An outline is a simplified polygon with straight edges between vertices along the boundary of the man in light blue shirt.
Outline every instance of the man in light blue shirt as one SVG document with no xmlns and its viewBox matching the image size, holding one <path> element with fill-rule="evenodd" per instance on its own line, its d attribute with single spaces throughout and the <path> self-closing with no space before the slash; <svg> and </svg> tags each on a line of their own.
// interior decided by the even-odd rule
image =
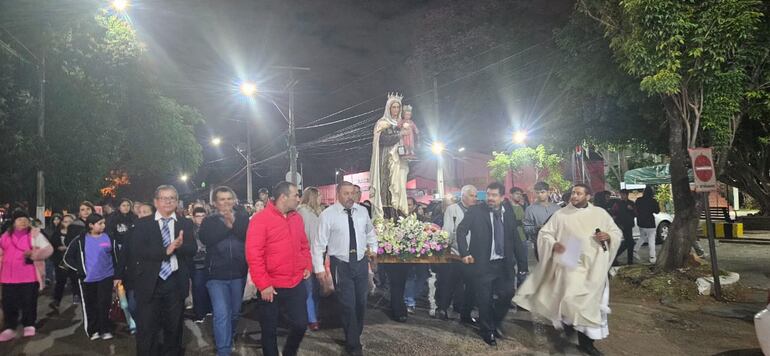
<svg viewBox="0 0 770 356">
<path fill-rule="evenodd" d="M 319 281 L 326 278 L 324 262 L 325 251 L 330 257 L 331 274 L 337 296 L 343 309 L 342 314 L 342 321 L 345 334 L 345 350 L 352 355 L 362 355 L 362 346 L 360 338 L 362 332 L 367 299 L 369 260 L 375 258 L 377 239 L 374 227 L 366 209 L 355 202 L 355 188 L 352 183 L 344 181 L 337 186 L 337 202 L 325 210 L 320 215 L 318 239 L 314 242 L 311 250 L 314 270 Z"/>
<path fill-rule="evenodd" d="M 537 182 L 534 187 L 535 195 L 535 202 L 526 209 L 523 223 L 526 236 L 533 243 L 535 250 L 535 256 L 539 262 L 539 257 L 537 249 L 537 237 L 540 229 L 550 218 L 555 212 L 561 208 L 558 204 L 549 201 L 549 196 L 550 186 L 544 182 Z"/>
</svg>

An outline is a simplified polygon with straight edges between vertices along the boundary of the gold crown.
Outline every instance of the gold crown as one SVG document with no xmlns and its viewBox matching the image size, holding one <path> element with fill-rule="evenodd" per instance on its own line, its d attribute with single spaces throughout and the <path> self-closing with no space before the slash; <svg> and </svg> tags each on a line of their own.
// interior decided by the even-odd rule
<svg viewBox="0 0 770 356">
<path fill-rule="evenodd" d="M 389 92 L 388 95 L 388 100 L 394 99 L 400 102 L 403 98 L 403 95 L 400 94 L 396 92 Z"/>
</svg>

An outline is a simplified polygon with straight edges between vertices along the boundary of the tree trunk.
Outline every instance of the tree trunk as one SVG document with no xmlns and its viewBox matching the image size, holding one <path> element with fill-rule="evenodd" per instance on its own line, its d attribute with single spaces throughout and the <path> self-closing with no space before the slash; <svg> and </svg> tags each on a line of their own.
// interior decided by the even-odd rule
<svg viewBox="0 0 770 356">
<path fill-rule="evenodd" d="M 664 244 L 658 263 L 657 268 L 669 271 L 679 268 L 684 267 L 687 257 L 695 240 L 699 218 L 693 193 L 691 192 L 687 173 L 688 169 L 689 156 L 686 150 L 687 144 L 684 139 L 684 133 L 683 120 L 671 106 L 670 99 L 666 99 L 666 105 L 670 105 L 667 111 L 667 120 L 669 124 L 669 142 L 671 158 L 670 167 L 671 181 L 675 216 L 669 231 L 669 235 Z"/>
<path fill-rule="evenodd" d="M 745 161 L 740 153 L 733 151 L 727 163 L 720 180 L 743 191 L 752 197 L 760 206 L 760 214 L 764 216 L 770 216 L 770 176 L 763 175 L 753 168 Z"/>
</svg>

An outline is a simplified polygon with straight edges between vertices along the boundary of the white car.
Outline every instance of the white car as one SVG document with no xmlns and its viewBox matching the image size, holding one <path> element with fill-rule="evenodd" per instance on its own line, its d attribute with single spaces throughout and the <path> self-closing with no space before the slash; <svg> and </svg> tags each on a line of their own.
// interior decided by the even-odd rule
<svg viewBox="0 0 770 356">
<path fill-rule="evenodd" d="M 665 212 L 654 214 L 656 229 L 656 244 L 661 244 L 665 241 L 668 236 L 670 227 L 673 220 L 673 215 Z M 640 236 L 639 228 L 636 224 L 636 218 L 635 220 L 635 225 L 633 228 L 633 236 L 635 240 L 638 240 Z"/>
</svg>

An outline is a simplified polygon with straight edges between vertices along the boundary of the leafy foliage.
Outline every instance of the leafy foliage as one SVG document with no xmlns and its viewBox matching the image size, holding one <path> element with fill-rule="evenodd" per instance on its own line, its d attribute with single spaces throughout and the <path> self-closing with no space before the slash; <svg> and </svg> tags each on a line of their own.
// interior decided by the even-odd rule
<svg viewBox="0 0 770 356">
<path fill-rule="evenodd" d="M 203 120 L 195 109 L 180 104 L 156 90 L 150 75 L 141 65 L 146 50 L 127 21 L 105 12 L 75 11 L 51 18 L 46 17 L 48 9 L 31 9 L 26 4 L 4 7 L 3 23 L 10 23 L 14 14 L 28 20 L 14 28 L 17 33 L 33 35 L 21 38 L 38 58 L 45 58 L 45 66 L 34 66 L 35 61 L 21 60 L 12 52 L 0 49 L 0 131 L 3 138 L 0 156 L 6 170 L 0 173 L 0 201 L 34 200 L 35 170 L 39 167 L 45 171 L 47 206 L 57 209 L 68 207 L 83 199 L 99 200 L 99 189 L 109 185 L 111 171 L 125 172 L 133 184 L 142 179 L 166 180 L 180 171 L 195 171 L 202 161 L 201 148 L 195 139 L 192 128 Z M 46 77 L 45 94 L 45 140 L 38 139 L 36 128 L 40 103 L 37 82 L 39 68 L 44 68 Z M 82 10 L 82 4 L 73 4 L 73 8 Z"/>
<path fill-rule="evenodd" d="M 499 180 L 503 180 L 509 171 L 520 172 L 523 168 L 528 167 L 534 168 L 535 174 L 535 180 L 543 180 L 551 185 L 563 190 L 569 188 L 570 182 L 566 181 L 562 175 L 560 165 L 562 158 L 557 154 L 550 153 L 542 144 L 534 148 L 528 147 L 524 147 L 513 150 L 509 154 L 493 152 L 493 159 L 488 162 L 492 176 Z"/>
<path fill-rule="evenodd" d="M 755 62 L 756 55 L 762 46 L 756 41 L 762 19 L 761 0 L 711 0 L 699 1 L 659 0 L 626 0 L 618 2 L 581 0 L 578 7 L 581 13 L 601 24 L 609 41 L 614 57 L 625 72 L 639 80 L 639 87 L 648 94 L 662 98 L 669 129 L 672 187 L 676 216 L 660 261 L 664 269 L 669 270 L 682 267 L 693 241 L 698 218 L 687 177 L 688 158 L 685 150 L 689 147 L 712 144 L 718 147 L 718 162 L 725 162 L 726 151 L 732 143 L 740 125 L 741 107 L 750 82 L 747 69 Z"/>
</svg>

